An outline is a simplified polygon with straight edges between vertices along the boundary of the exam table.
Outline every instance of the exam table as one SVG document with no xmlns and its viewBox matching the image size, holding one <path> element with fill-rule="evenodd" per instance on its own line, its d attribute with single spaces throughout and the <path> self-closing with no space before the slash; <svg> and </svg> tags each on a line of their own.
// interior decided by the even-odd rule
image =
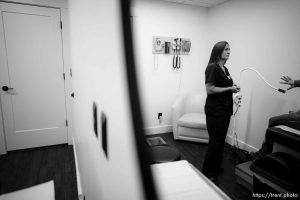
<svg viewBox="0 0 300 200">
<path fill-rule="evenodd" d="M 182 160 L 178 161 L 170 162 L 158 164 L 152 164 L 151 167 L 156 187 L 158 193 L 159 199 L 164 200 L 200 200 L 198 199 L 212 200 L 231 199 L 214 184 L 209 180 L 200 172 L 192 165 L 186 160 Z"/>
</svg>

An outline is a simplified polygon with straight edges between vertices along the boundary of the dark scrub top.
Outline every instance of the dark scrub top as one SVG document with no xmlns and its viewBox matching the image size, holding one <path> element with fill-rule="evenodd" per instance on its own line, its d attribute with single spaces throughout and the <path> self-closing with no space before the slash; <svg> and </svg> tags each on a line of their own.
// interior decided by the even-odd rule
<svg viewBox="0 0 300 200">
<path fill-rule="evenodd" d="M 214 94 L 208 94 L 206 99 L 205 108 L 205 113 L 209 115 L 218 116 L 231 116 L 233 113 L 233 102 L 232 93 L 231 91 L 227 91 L 225 92 Z M 212 63 L 211 62 L 206 69 L 205 74 L 205 83 L 211 83 L 216 87 L 230 87 L 233 85 L 233 81 L 230 77 L 230 75 L 227 68 L 224 66 L 225 70 L 225 74 L 224 72 L 218 64 Z"/>
</svg>

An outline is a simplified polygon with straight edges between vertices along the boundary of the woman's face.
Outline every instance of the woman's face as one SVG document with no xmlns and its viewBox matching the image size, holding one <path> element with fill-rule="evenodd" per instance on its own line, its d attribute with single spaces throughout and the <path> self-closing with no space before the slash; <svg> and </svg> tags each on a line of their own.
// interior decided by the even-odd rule
<svg viewBox="0 0 300 200">
<path fill-rule="evenodd" d="M 227 44 L 224 49 L 222 53 L 221 58 L 223 60 L 227 60 L 229 58 L 230 52 L 230 48 L 228 44 Z"/>
</svg>

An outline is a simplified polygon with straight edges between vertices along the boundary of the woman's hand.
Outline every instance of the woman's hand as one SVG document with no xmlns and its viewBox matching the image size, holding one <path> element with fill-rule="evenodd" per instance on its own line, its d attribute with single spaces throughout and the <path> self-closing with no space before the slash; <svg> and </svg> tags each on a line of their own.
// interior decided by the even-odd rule
<svg viewBox="0 0 300 200">
<path fill-rule="evenodd" d="M 208 83 L 207 82 L 206 87 L 207 94 L 213 94 L 226 92 L 230 91 L 234 93 L 236 93 L 240 91 L 240 87 L 236 84 L 234 84 L 230 87 L 217 87 L 212 84 L 212 83 Z"/>
<path fill-rule="evenodd" d="M 230 88 L 230 90 L 234 93 L 238 93 L 240 91 L 240 87 L 236 84 L 234 83 Z"/>
</svg>

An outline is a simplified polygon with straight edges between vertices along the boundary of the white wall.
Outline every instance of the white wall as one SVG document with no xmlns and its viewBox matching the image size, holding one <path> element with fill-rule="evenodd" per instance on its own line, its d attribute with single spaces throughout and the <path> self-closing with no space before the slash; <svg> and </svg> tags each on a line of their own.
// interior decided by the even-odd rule
<svg viewBox="0 0 300 200">
<path fill-rule="evenodd" d="M 214 43 L 222 40 L 226 40 L 230 43 L 231 49 L 231 55 L 227 65 L 235 81 L 239 82 L 239 71 L 245 67 L 252 67 L 256 69 L 272 84 L 276 87 L 287 88 L 279 83 L 281 75 L 288 75 L 295 79 L 300 79 L 300 72 L 298 63 L 300 52 L 300 42 L 299 38 L 300 32 L 300 1 L 294 0 L 257 0 L 245 1 L 233 0 L 212 8 L 209 12 L 209 48 L 211 49 Z M 237 118 L 237 132 L 239 139 L 247 144 L 250 149 L 254 150 L 260 147 L 263 140 L 268 123 L 268 119 L 273 116 L 289 112 L 289 110 L 300 109 L 299 105 L 300 93 L 299 89 L 295 89 L 283 94 L 271 89 L 262 82 L 255 73 L 247 71 L 242 74 L 241 84 L 243 99 L 242 106 Z"/>
<path fill-rule="evenodd" d="M 137 167 L 136 151 L 134 142 L 131 117 L 128 106 L 127 86 L 125 76 L 125 69 L 123 55 L 123 41 L 120 34 L 119 14 L 120 12 L 117 0 L 107 1 L 101 0 L 70 0 L 69 6 L 71 57 L 71 65 L 73 69 L 73 88 L 75 93 L 74 104 L 74 135 L 77 151 L 77 155 L 83 188 L 83 192 L 87 200 L 106 199 L 104 200 L 129 199 L 137 200 L 144 199 L 143 195 L 142 184 L 139 175 L 139 170 Z M 101 146 L 101 139 L 97 139 L 93 131 L 92 106 L 95 101 L 98 106 L 98 123 L 102 111 L 107 115 L 108 122 L 107 126 L 108 134 L 108 149 L 109 159 L 106 158 Z M 101 136 L 101 126 L 99 126 L 99 133 Z"/>
<path fill-rule="evenodd" d="M 207 8 L 179 4 L 154 0 L 135 0 L 132 7 L 134 31 L 135 51 L 136 62 L 139 78 L 139 88 L 143 107 L 144 123 L 146 129 L 146 133 L 154 133 L 171 132 L 171 107 L 175 99 L 178 94 L 196 90 L 203 92 L 205 95 L 204 78 L 204 71 L 208 61 L 207 42 L 208 35 L 207 30 L 208 21 L 207 16 Z M 158 64 L 156 69 L 154 66 L 154 54 L 152 54 L 152 36 L 179 37 L 191 39 L 191 51 L 189 55 L 182 55 L 182 67 L 179 71 L 172 68 L 172 55 L 158 55 Z M 163 121 L 159 125 L 158 116 L 159 111 L 163 113 Z"/>
</svg>

